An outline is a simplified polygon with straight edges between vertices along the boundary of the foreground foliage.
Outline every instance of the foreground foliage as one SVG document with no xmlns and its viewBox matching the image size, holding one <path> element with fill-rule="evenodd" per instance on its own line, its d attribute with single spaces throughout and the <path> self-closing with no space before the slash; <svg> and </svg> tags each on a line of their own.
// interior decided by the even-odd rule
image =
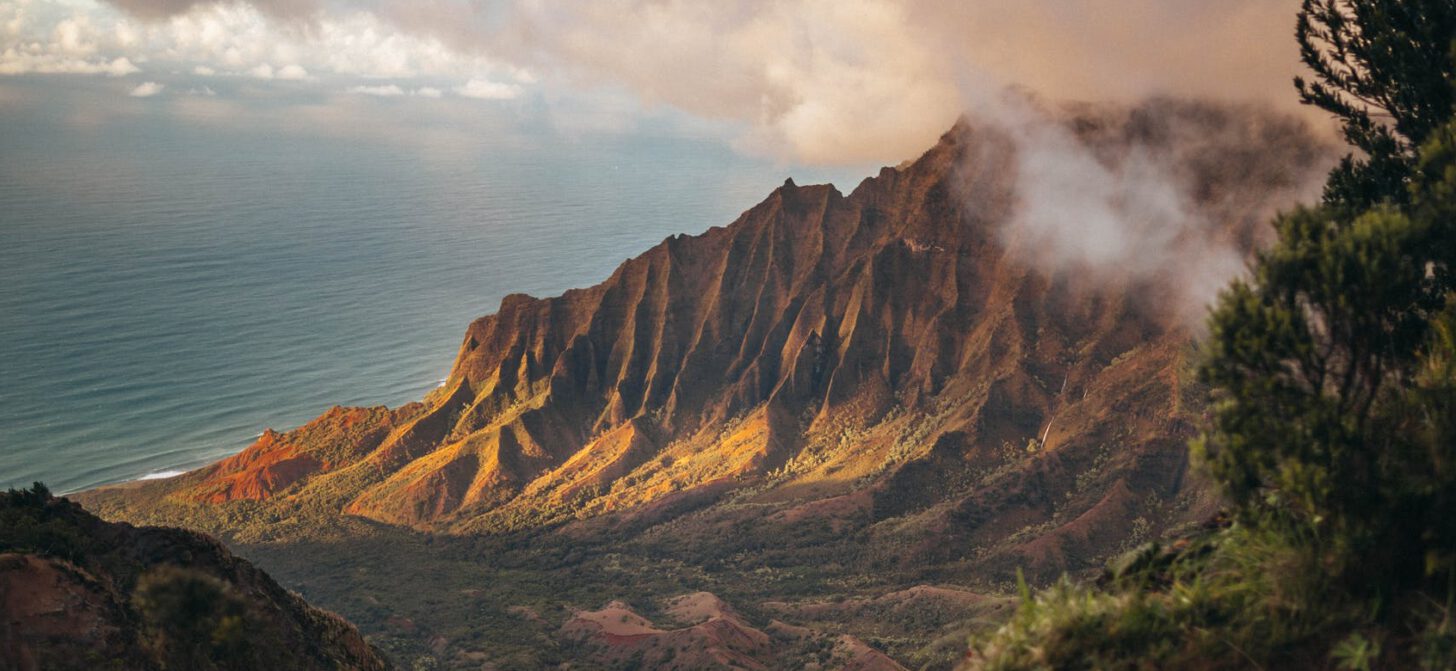
<svg viewBox="0 0 1456 671">
<path fill-rule="evenodd" d="M 1147 668 L 1456 669 L 1456 631 L 1451 620 L 1456 584 L 1456 320 L 1451 299 L 1456 277 L 1456 124 L 1452 120 L 1456 4 L 1448 0 L 1305 0 L 1296 35 L 1316 82 L 1296 81 L 1302 100 L 1333 113 L 1362 157 L 1349 157 L 1330 174 L 1323 204 L 1277 218 L 1278 243 L 1256 257 L 1250 278 L 1233 282 L 1214 309 L 1200 378 L 1215 390 L 1211 426 L 1195 448 L 1232 507 L 1228 527 L 1181 540 L 1169 551 L 1152 545 L 1126 558 L 1095 588 L 1064 582 L 1034 596 L 1025 589 L 1019 613 L 1004 629 L 973 644 L 969 669 L 1143 669 Z"/>
<path fill-rule="evenodd" d="M 1077 585 L 1067 579 L 1034 595 L 1027 590 L 1012 622 L 974 645 L 966 668 L 979 670 L 1066 669 L 1100 670 L 1181 668 L 1194 670 L 1251 669 L 1456 669 L 1456 635 L 1449 601 L 1438 602 L 1419 592 L 1405 592 L 1382 611 L 1360 594 L 1330 584 L 1321 553 L 1309 551 L 1313 538 L 1294 541 L 1282 534 L 1237 525 L 1181 541 L 1173 548 L 1151 545 L 1129 555 L 1096 586 Z"/>
</svg>

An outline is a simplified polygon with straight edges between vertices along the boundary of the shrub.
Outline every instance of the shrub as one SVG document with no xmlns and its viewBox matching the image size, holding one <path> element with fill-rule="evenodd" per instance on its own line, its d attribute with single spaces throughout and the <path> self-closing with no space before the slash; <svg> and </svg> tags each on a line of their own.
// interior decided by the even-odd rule
<svg viewBox="0 0 1456 671">
<path fill-rule="evenodd" d="M 197 570 L 165 565 L 148 571 L 140 577 L 132 596 L 132 602 L 149 631 L 161 658 L 171 660 L 176 668 L 247 668 L 251 656 L 248 635 L 248 610 L 246 602 L 221 581 Z"/>
</svg>

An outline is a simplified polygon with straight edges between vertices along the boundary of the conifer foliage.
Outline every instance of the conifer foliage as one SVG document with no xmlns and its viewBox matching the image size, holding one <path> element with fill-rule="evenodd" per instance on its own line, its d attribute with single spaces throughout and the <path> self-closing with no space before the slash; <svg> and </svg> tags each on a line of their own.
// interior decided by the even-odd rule
<svg viewBox="0 0 1456 671">
<path fill-rule="evenodd" d="M 1444 472 L 1456 446 L 1435 438 L 1425 418 L 1434 418 L 1444 381 L 1432 376 L 1449 352 L 1439 330 L 1450 289 L 1456 227 L 1450 215 L 1456 168 L 1452 161 L 1452 39 L 1456 34 L 1456 3 L 1451 0 L 1388 1 L 1306 0 L 1296 31 L 1305 59 L 1320 80 L 1295 83 L 1303 100 L 1335 113 L 1352 145 L 1368 154 L 1362 162 L 1349 158 L 1331 174 L 1324 205 L 1283 215 L 1275 223 L 1279 242 L 1258 256 L 1251 277 L 1231 284 L 1211 316 L 1211 334 L 1201 376 L 1217 390 L 1213 427 L 1203 444 L 1212 471 L 1248 521 L 1273 515 L 1318 529 L 1361 584 L 1382 585 L 1371 577 L 1384 576 L 1405 584 L 1417 580 L 1433 529 L 1434 492 L 1448 486 L 1433 480 L 1456 475 Z"/>
<path fill-rule="evenodd" d="M 1295 80 L 1301 100 L 1334 114 L 1354 152 L 1330 173 L 1322 204 L 1287 213 L 1274 221 L 1277 243 L 1257 256 L 1248 275 L 1225 289 L 1211 315 L 1199 377 L 1214 391 L 1210 425 L 1194 447 L 1232 508 L 1232 525 L 1141 548 L 1111 567 L 1099 588 L 1065 582 L 1034 596 L 1026 592 L 1017 616 L 997 633 L 972 643 L 967 669 L 1283 668 L 1294 669 L 1456 668 L 1456 259 L 1456 48 L 1456 0 L 1304 0 L 1295 35 L 1313 78 Z"/>
<path fill-rule="evenodd" d="M 1301 100 L 1331 113 L 1339 122 L 1346 140 L 1365 156 L 1348 156 L 1331 175 L 1326 190 L 1326 203 L 1356 212 L 1384 201 L 1405 202 L 1408 194 L 1404 181 L 1411 171 L 1413 156 L 1449 114 L 1456 96 L 1453 84 L 1452 36 L 1456 34 L 1456 3 L 1451 0 L 1304 0 L 1295 31 L 1303 63 L 1310 69 L 1314 79 L 1296 78 L 1295 85 Z"/>
</svg>

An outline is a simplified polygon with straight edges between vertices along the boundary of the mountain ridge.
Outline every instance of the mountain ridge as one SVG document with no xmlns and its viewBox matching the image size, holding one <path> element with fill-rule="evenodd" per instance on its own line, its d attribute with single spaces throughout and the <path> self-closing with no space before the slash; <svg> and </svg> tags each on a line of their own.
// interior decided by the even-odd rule
<svg viewBox="0 0 1456 671">
<path fill-rule="evenodd" d="M 721 467 L 658 481 L 669 489 L 719 479 L 763 476 L 800 455 L 809 436 L 834 421 L 871 425 L 896 406 L 916 411 L 951 385 L 971 395 L 966 378 L 995 381 L 982 400 L 993 405 L 1010 397 L 1016 412 L 977 419 L 972 430 L 981 442 L 1058 439 L 1052 409 L 1066 393 L 1086 395 L 1093 375 L 1076 361 L 1108 361 L 1140 344 L 1188 337 L 1181 325 L 1139 303 L 1136 286 L 1110 291 L 1048 276 L 1006 255 L 997 228 L 1016 196 L 1003 174 L 971 187 L 979 197 L 970 210 L 958 191 L 968 155 L 984 156 L 985 141 L 964 117 L 918 160 L 865 179 L 846 197 L 831 185 L 798 186 L 790 179 L 728 226 L 670 238 L 623 264 L 603 283 L 545 299 L 509 294 L 496 312 L 471 323 L 446 383 L 423 401 L 396 409 L 333 409 L 296 433 L 267 432 L 244 453 L 213 466 L 189 496 L 197 500 L 264 499 L 304 481 L 336 482 L 356 491 L 342 511 L 388 523 L 443 528 L 525 497 L 556 507 L 616 483 L 685 438 L 741 423 Z M 1207 110 L 1168 104 L 1156 113 L 1196 117 Z M 1040 331 L 1053 332 L 1061 342 L 1040 341 Z M 632 501 L 645 504 L 661 493 L 646 493 Z"/>
<path fill-rule="evenodd" d="M 1009 228 L 1025 197 L 1016 181 L 1017 143 L 1004 129 L 962 120 L 921 158 L 866 179 L 847 195 L 830 186 L 785 183 L 731 224 L 693 236 L 673 236 L 620 266 L 604 282 L 547 299 L 509 294 L 498 311 L 469 324 L 447 381 L 421 401 L 396 408 L 333 408 L 302 428 L 265 434 L 239 455 L 176 478 L 84 493 L 80 499 L 110 518 L 197 524 L 268 553 L 298 576 L 324 575 L 289 555 L 328 527 L 328 549 L 408 530 L 406 543 L 442 542 L 473 564 L 570 574 L 624 557 L 677 577 L 642 599 L 713 590 L 745 610 L 783 599 L 772 577 L 788 570 L 805 599 L 846 589 L 865 598 L 925 584 L 960 584 L 995 593 L 1022 571 L 1034 582 L 1094 570 L 1120 551 L 1205 519 L 1218 503 L 1190 470 L 1186 448 L 1207 400 L 1188 374 L 1195 339 L 1171 278 L 1155 275 L 1112 277 L 1025 253 L 1030 239 Z M 1079 109 L 1058 122 L 1102 165 L 1117 172 L 1150 155 L 1162 162 L 1214 237 L 1249 251 L 1270 211 L 1297 201 L 1328 155 L 1299 123 L 1254 109 L 1158 100 L 1135 108 Z M 630 594 L 642 578 L 571 603 L 568 611 L 589 611 Z M 357 621 L 382 623 L 376 605 L 339 608 Z M 351 603 L 358 592 L 329 576 L 336 598 Z M 503 585 L 502 609 L 526 596 Z"/>
</svg>

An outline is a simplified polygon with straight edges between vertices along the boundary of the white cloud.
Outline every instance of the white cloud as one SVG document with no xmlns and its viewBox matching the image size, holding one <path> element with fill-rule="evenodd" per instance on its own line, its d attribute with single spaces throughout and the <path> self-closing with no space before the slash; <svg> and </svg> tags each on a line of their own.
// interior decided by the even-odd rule
<svg viewBox="0 0 1456 671">
<path fill-rule="evenodd" d="M 350 93 L 382 97 L 397 97 L 408 96 L 424 98 L 440 98 L 444 95 L 440 89 L 426 86 L 417 88 L 413 90 L 408 90 L 396 84 L 385 84 L 383 85 L 358 85 L 347 88 L 346 92 Z"/>
<path fill-rule="evenodd" d="M 1114 105 L 1084 106 L 1073 112 L 1045 107 L 1017 92 L 972 103 L 968 150 L 958 168 L 957 195 L 997 226 L 1005 248 L 1024 263 L 1081 283 L 1126 285 L 1130 282 L 1153 290 L 1139 293 L 1195 326 L 1207 319 L 1206 307 L 1229 280 L 1245 270 L 1245 257 L 1255 229 L 1277 211 L 1315 196 L 1332 156 L 1319 147 L 1305 125 L 1262 107 L 1157 101 L 1129 109 Z"/>
<path fill-rule="evenodd" d="M 136 66 L 126 57 L 118 57 L 106 64 L 104 70 L 108 76 L 119 77 L 134 73 L 141 72 L 140 68 Z"/>
<path fill-rule="evenodd" d="M 30 0 L 16 3 L 0 2 L 0 21 L 5 29 L 0 34 L 0 75 L 51 74 L 87 74 L 119 77 L 141 71 L 129 56 L 118 54 L 116 49 L 103 49 L 103 45 L 118 44 L 131 35 L 125 31 L 97 28 L 107 23 L 96 20 L 88 13 L 67 6 Z"/>
<path fill-rule="evenodd" d="M 65 56 L 46 50 L 40 45 L 29 45 L 25 47 L 9 47 L 0 53 L 0 75 L 51 74 L 96 74 L 119 77 L 142 71 L 126 57 L 118 57 L 109 61 L 96 59 L 85 59 Z"/>
<path fill-rule="evenodd" d="M 26 14 L 21 8 L 15 6 L 13 15 L 5 20 L 5 31 L 12 36 L 18 36 L 25 24 Z"/>
<path fill-rule="evenodd" d="M 118 46 L 125 48 L 130 48 L 140 44 L 142 36 L 140 30 L 130 22 L 126 21 L 118 21 L 114 27 L 114 37 Z"/>
<path fill-rule="evenodd" d="M 355 86 L 347 89 L 347 92 L 352 93 L 385 97 L 400 96 L 405 95 L 405 91 L 395 84 L 388 85 L 368 86 Z"/>
<path fill-rule="evenodd" d="M 338 17 L 324 17 L 310 26 L 278 24 L 244 2 L 209 4 L 169 18 L 155 12 L 148 21 L 134 20 L 92 0 L 29 0 L 28 4 L 48 10 L 29 13 L 18 5 L 0 0 L 0 24 L 15 37 L 8 38 L 0 31 L 0 52 L 7 48 L 50 54 L 49 61 L 78 60 L 92 63 L 124 56 L 134 62 L 151 61 L 200 76 L 213 76 L 224 72 L 268 80 L 309 82 L 317 72 L 365 77 L 395 76 L 408 77 L 438 70 L 451 74 L 476 72 L 480 61 L 476 56 L 463 57 L 439 45 L 436 40 L 412 38 L 401 34 L 365 11 Z M 83 71 L 87 68 L 51 64 L 45 71 Z M 31 65 L 23 69 L 33 72 L 40 67 Z M 7 71 L 22 69 L 13 63 Z"/>
<path fill-rule="evenodd" d="M 495 100 L 513 99 L 519 96 L 522 90 L 519 85 L 502 83 L 479 79 L 471 79 L 463 85 L 455 87 L 454 91 L 459 95 L 469 98 Z"/>
<path fill-rule="evenodd" d="M 110 74 L 114 59 L 187 72 L 228 72 L 270 80 L 351 78 L 364 87 L 385 79 L 415 97 L 433 97 L 424 82 L 457 81 L 456 96 L 500 100 L 539 90 L 547 102 L 566 97 L 609 98 L 622 92 L 649 114 L 664 107 L 742 131 L 740 148 L 818 164 L 896 160 L 930 144 L 960 112 L 967 97 L 1017 83 L 1052 99 L 1131 100 L 1158 94 L 1202 96 L 1226 100 L 1266 100 L 1298 109 L 1287 89 L 1298 55 L 1287 33 L 1299 0 L 1107 0 L 1107 7 L 1047 0 L 1012 3 L 950 0 L 742 0 L 708 3 L 626 0 L 616 3 L 575 3 L 568 0 L 501 0 L 482 12 L 472 0 L 109 0 L 146 19 L 133 18 L 98 0 L 0 0 L 0 73 L 63 72 Z"/>
<path fill-rule="evenodd" d="M 89 39 L 89 34 L 92 30 L 86 17 L 82 15 L 61 20 L 56 26 L 53 32 L 53 45 L 59 52 L 79 56 L 88 56 L 96 52 L 98 46 Z"/>
<path fill-rule="evenodd" d="M 298 81 L 310 79 L 310 77 L 306 70 L 297 64 L 289 64 L 279 69 L 275 75 L 277 79 L 284 80 Z"/>
<path fill-rule="evenodd" d="M 503 2 L 486 18 L 462 4 L 416 12 L 406 0 L 383 0 L 381 11 L 404 28 L 443 36 L 463 49 L 475 49 L 531 71 L 551 82 L 619 87 L 634 94 L 645 106 L 668 105 L 700 117 L 739 124 L 746 129 L 740 145 L 754 151 L 818 163 L 893 161 L 931 145 L 963 109 L 966 98 L 1018 84 L 1051 99 L 1136 100 L 1152 95 L 1186 95 L 1225 100 L 1263 99 L 1297 110 L 1288 84 L 1297 63 L 1297 48 L 1287 34 L 1299 5 L 1297 0 L 1107 0 L 1101 3 L 1068 3 L 1061 0 L 1024 0 L 1020 2 L 967 2 L 963 0 L 799 0 L 698 3 L 630 0 L 614 3 L 573 3 L 566 0 Z"/>
<path fill-rule="evenodd" d="M 158 94 L 166 88 L 165 85 L 150 81 L 147 81 L 133 88 L 129 94 L 132 97 L 141 98 L 150 97 Z"/>
<path fill-rule="evenodd" d="M 452 49 L 436 37 L 403 31 L 370 11 L 341 4 L 336 10 L 298 21 L 279 21 L 278 12 L 260 11 L 245 3 L 199 3 L 182 12 L 171 12 L 187 2 L 174 2 L 167 8 L 141 13 L 155 20 L 143 23 L 115 14 L 110 20 L 125 25 L 136 25 L 141 37 L 137 47 L 160 60 L 179 62 L 188 68 L 199 64 L 215 70 L 248 73 L 268 65 L 273 71 L 273 79 L 308 78 L 319 72 L 373 79 L 402 79 L 426 76 L 467 78 L 498 72 L 512 72 L 513 66 L 486 58 L 477 51 Z M 296 64 L 298 72 L 280 64 Z"/>
<path fill-rule="evenodd" d="M 208 86 L 205 85 L 200 87 L 195 87 L 188 90 L 188 94 L 192 95 L 210 97 L 214 97 L 217 95 L 215 91 Z"/>
<path fill-rule="evenodd" d="M 471 0 L 236 0 L 111 0 L 142 17 L 171 17 L 149 29 L 151 49 L 160 57 L 244 72 L 264 64 L 295 63 L 309 72 L 395 81 L 406 91 L 408 78 L 455 79 L 460 96 L 497 100 L 520 97 L 528 86 L 594 96 L 605 90 L 631 94 L 644 111 L 664 106 L 744 129 L 740 147 L 820 163 L 896 160 L 930 144 L 960 112 L 967 96 L 999 90 L 1006 84 L 1023 85 L 1052 99 L 1132 100 L 1158 94 L 1203 96 L 1227 100 L 1269 99 L 1297 108 L 1287 90 L 1298 52 L 1287 34 L 1299 0 L 1109 0 L 1103 5 L 1044 0 L 1011 3 L 952 0 L 743 0 L 703 3 L 626 0 L 614 3 L 577 3 L 570 0 L 500 0 L 484 12 Z"/>
</svg>

